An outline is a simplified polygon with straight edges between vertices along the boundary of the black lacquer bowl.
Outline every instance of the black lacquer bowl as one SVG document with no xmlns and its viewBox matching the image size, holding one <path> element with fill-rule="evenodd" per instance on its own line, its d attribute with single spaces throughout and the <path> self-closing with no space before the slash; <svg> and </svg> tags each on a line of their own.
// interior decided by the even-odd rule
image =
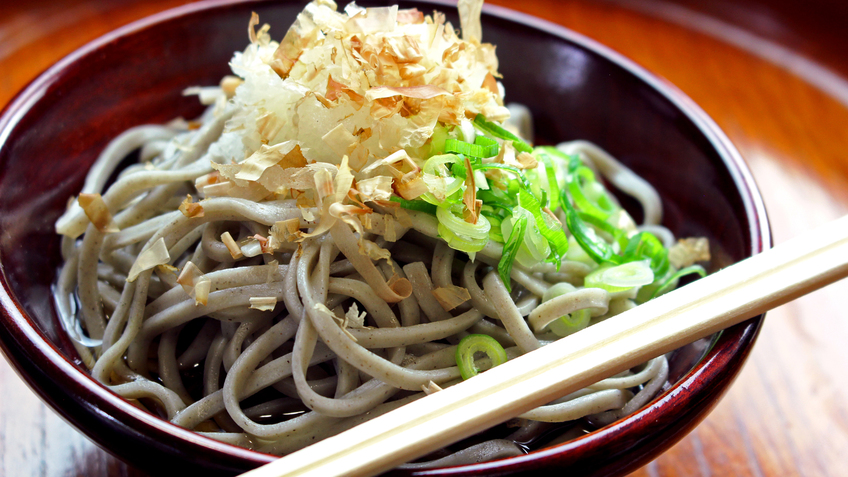
<svg viewBox="0 0 848 477">
<path fill-rule="evenodd" d="M 80 190 L 87 170 L 106 143 L 125 129 L 143 123 L 163 123 L 177 116 L 192 117 L 202 111 L 194 98 L 180 96 L 184 86 L 216 84 L 228 71 L 228 59 L 247 44 L 245 29 L 252 10 L 272 26 L 272 36 L 280 38 L 303 4 L 285 1 L 261 2 L 226 0 L 195 4 L 150 17 L 90 43 L 45 72 L 5 108 L 0 123 L 0 263 L 2 274 L 0 343 L 9 360 L 33 389 L 64 418 L 109 451 L 136 466 L 157 473 L 234 474 L 270 461 L 274 457 L 223 444 L 170 424 L 127 403 L 90 378 L 59 325 L 52 306 L 50 286 L 60 262 L 59 241 L 52 228 L 70 196 Z M 771 240 L 762 201 L 745 163 L 716 125 L 680 91 L 617 54 L 567 29 L 499 8 L 484 9 L 484 40 L 497 44 L 508 100 L 525 104 L 532 110 L 539 137 L 550 143 L 581 138 L 598 143 L 658 188 L 665 207 L 664 224 L 680 236 L 707 236 L 712 243 L 713 271 L 764 250 Z M 616 475 L 641 466 L 680 439 L 712 409 L 739 371 L 754 342 L 763 318 L 758 317 L 675 352 L 671 358 L 672 387 L 639 412 L 580 438 L 519 457 L 441 470 L 438 475 L 498 475 L 567 468 L 569 475 Z M 402 2 L 428 13 L 437 7 L 458 25 L 453 7 L 442 4 Z"/>
</svg>

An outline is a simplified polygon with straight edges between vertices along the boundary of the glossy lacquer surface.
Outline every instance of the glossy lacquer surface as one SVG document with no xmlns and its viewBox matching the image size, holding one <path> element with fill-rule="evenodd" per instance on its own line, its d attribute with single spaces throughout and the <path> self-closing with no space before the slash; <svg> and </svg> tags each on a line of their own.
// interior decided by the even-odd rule
<svg viewBox="0 0 848 477">
<path fill-rule="evenodd" d="M 794 227 L 822 220 L 840 210 L 839 196 L 814 186 L 839 184 L 841 163 L 834 152 L 845 137 L 833 124 L 845 113 L 839 104 L 782 69 L 686 25 L 680 18 L 608 3 L 534 1 L 511 5 L 576 29 L 612 47 L 673 81 L 713 115 L 742 150 L 763 187 L 779 239 L 789 237 Z M 840 430 L 838 395 L 846 396 L 838 380 L 828 379 L 844 355 L 830 345 L 844 329 L 833 325 L 839 314 L 812 317 L 829 324 L 830 334 L 799 326 L 798 319 L 828 307 L 826 298 L 804 308 L 788 306 L 771 314 L 753 359 L 718 409 L 687 438 L 638 472 L 648 475 L 738 474 L 743 475 L 839 474 L 841 462 L 832 451 L 846 436 Z M 593 94 L 569 96 L 574 107 L 592 106 L 607 117 L 583 113 L 573 122 L 560 121 L 564 114 L 543 99 L 557 92 L 507 81 L 508 97 L 534 105 L 543 135 L 554 140 L 576 134 L 592 137 L 656 178 L 669 168 L 651 169 L 652 159 L 628 152 L 654 150 L 659 157 L 674 159 L 688 154 L 668 155 L 676 137 L 686 136 L 687 125 L 673 114 L 659 115 L 672 126 L 652 135 L 658 124 L 608 115 L 622 103 L 669 112 L 668 101 L 650 100 L 650 87 L 633 97 L 603 89 L 598 77 L 615 71 L 594 70 L 594 55 L 554 47 L 528 55 L 513 38 L 498 40 L 495 26 L 486 29 L 487 40 L 500 43 L 500 55 L 519 50 L 517 68 L 504 70 L 507 78 L 555 65 L 559 87 L 577 88 L 592 80 Z M 126 2 L 119 7 L 80 0 L 14 7 L 10 15 L 0 15 L 0 58 L 4 72 L 0 104 L 41 70 L 77 46 L 113 28 L 178 2 Z M 104 133 L 78 132 L 70 155 L 83 162 L 94 158 L 83 150 L 101 143 L 134 121 L 167 119 L 178 111 L 192 113 L 192 102 L 181 103 L 174 81 L 188 69 L 211 82 L 227 68 L 204 67 L 200 58 L 183 59 L 184 66 L 167 63 L 168 56 L 192 44 L 189 34 L 151 40 L 164 46 L 128 62 L 143 73 L 125 83 L 145 86 L 132 100 L 133 115 L 110 114 L 109 98 L 120 98 L 117 83 L 106 89 L 88 74 L 88 96 L 73 103 L 64 92 L 56 102 L 74 108 L 60 129 L 28 127 L 30 144 L 93 120 Z M 36 163 L 11 175 L 3 163 L 3 269 L 18 287 L 41 284 L 43 290 L 31 293 L 28 305 L 35 315 L 50 308 L 43 285 L 52 273 L 56 253 L 47 234 L 52 218 L 45 208 L 60 206 L 80 180 L 82 171 L 56 163 Z M 7 475 L 105 475 L 141 473 L 90 445 L 40 406 L 5 365 L 0 376 L 4 403 L 12 403 L 17 410 L 4 410 L 0 416 L 0 473 Z M 569 466 L 570 470 L 618 471 L 641 466 L 652 448 L 665 448 L 690 427 L 724 389 L 720 384 L 689 404 L 674 420 L 653 419 L 650 415 L 630 426 L 630 439 L 609 440 L 610 431 L 597 432 L 576 445 L 580 448 L 521 459 L 524 471 L 549 463 Z M 675 177 L 682 187 L 664 189 L 670 204 L 668 220 L 673 227 L 698 227 L 686 214 L 717 224 L 712 233 L 726 238 L 731 257 L 752 240 L 728 232 L 740 202 L 715 200 L 734 195 L 705 188 L 695 192 L 711 199 L 693 213 L 678 193 L 716 179 L 705 169 Z M 121 433 L 122 419 L 106 419 L 93 431 L 116 452 L 132 453 L 135 438 L 143 435 L 147 446 L 159 443 L 173 431 L 151 418 L 144 429 Z M 38 197 L 47 204 L 21 204 L 29 185 L 44 180 L 45 175 L 58 179 L 55 195 Z M 69 413 L 99 415 L 90 405 L 92 395 L 81 389 L 75 399 L 61 398 Z M 243 20 L 231 23 L 236 35 L 229 44 L 209 43 L 207 51 L 223 49 L 222 58 L 243 45 Z M 54 398 L 68 391 L 45 378 L 42 393 Z M 164 463 L 170 457 L 167 451 L 140 460 L 145 465 Z M 800 157 L 813 164 L 826 181 L 798 166 Z M 805 372 L 812 357 L 826 357 L 816 373 Z M 39 365 L 18 361 L 25 373 L 36 375 Z M 807 400 L 815 409 L 806 412 L 792 405 L 796 400 Z M 663 434 L 659 442 L 649 445 L 643 436 Z M 796 356 L 800 350 L 810 353 L 786 365 L 786 356 Z M 121 407 L 117 399 L 107 400 L 97 407 Z M 517 470 L 517 462 L 500 464 L 503 470 Z M 260 12 L 264 21 L 277 25 L 273 15 Z M 814 432 L 827 430 L 831 438 L 820 440 Z M 639 2 L 638 6 L 669 6 L 658 2 Z M 785 333 L 789 326 L 799 327 L 806 333 Z M 616 134 L 626 124 L 633 136 Z M 30 259 L 41 264 L 21 272 Z M 43 323 L 46 336 L 54 338 L 48 322 Z M 221 465 L 239 465 L 237 455 Z M 773 316 L 790 317 L 778 325 Z M 780 388 L 787 383 L 798 384 L 786 391 Z M 188 459 L 187 454 L 176 454 L 176 461 Z M 133 47 L 113 41 L 110 47 Z M 745 81 L 734 81 L 734 74 L 744 75 Z M 130 107 L 118 99 L 117 109 Z M 766 354 L 759 351 L 768 337 Z M 781 166 L 794 167 L 790 176 Z M 739 339 L 751 339 L 751 329 Z M 820 207 L 801 210 L 806 203 Z M 679 398 L 680 391 L 664 399 Z"/>
</svg>

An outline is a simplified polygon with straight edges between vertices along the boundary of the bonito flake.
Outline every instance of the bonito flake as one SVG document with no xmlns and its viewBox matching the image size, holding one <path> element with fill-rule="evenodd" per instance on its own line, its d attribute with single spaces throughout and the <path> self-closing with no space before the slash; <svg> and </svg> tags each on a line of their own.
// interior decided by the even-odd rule
<svg viewBox="0 0 848 477">
<path fill-rule="evenodd" d="M 461 39 L 443 15 L 426 16 L 417 10 L 400 10 L 396 7 L 362 8 L 351 3 L 343 12 L 337 11 L 334 2 L 314 1 L 307 6 L 279 43 L 272 40 L 274 32 L 254 18 L 250 25 L 251 43 L 244 52 L 237 52 L 230 63 L 234 74 L 241 79 L 231 100 L 239 111 L 227 125 L 225 132 L 239 131 L 244 148 L 244 157 L 251 156 L 261 149 L 294 140 L 299 144 L 309 162 L 340 164 L 342 155 L 357 156 L 352 162 L 353 170 L 359 170 L 401 148 L 417 159 L 425 159 L 417 150 L 425 145 L 438 121 L 458 123 L 463 118 L 484 114 L 492 121 L 508 117 L 500 92 L 490 84 L 498 75 L 494 46 L 480 42 L 479 6 L 473 5 L 463 17 L 463 26 L 470 31 Z M 369 135 L 355 135 L 366 129 Z"/>
<path fill-rule="evenodd" d="M 357 189 L 364 202 L 365 201 L 374 201 L 389 200 L 392 193 L 392 177 L 388 176 L 376 176 L 371 178 L 362 180 L 357 183 Z"/>
<path fill-rule="evenodd" d="M 78 198 L 79 204 L 89 219 L 100 232 L 105 233 L 112 233 L 120 231 L 114 222 L 113 218 L 100 194 L 93 194 L 81 193 Z"/>
<path fill-rule="evenodd" d="M 196 306 L 207 304 L 209 292 L 211 291 L 211 281 L 193 262 L 188 261 L 183 268 L 176 281 L 188 295 L 194 297 Z"/>
<path fill-rule="evenodd" d="M 170 256 L 166 245 L 163 238 L 160 237 L 149 247 L 139 254 L 136 260 L 133 264 L 128 274 L 126 281 L 131 282 L 135 281 L 140 274 L 144 271 L 152 269 L 157 266 L 170 263 Z"/>
<path fill-rule="evenodd" d="M 277 303 L 277 297 L 249 297 L 249 309 L 255 309 L 261 311 L 273 311 Z"/>
<path fill-rule="evenodd" d="M 187 195 L 186 199 L 180 204 L 179 209 L 180 212 L 187 217 L 191 218 L 202 217 L 206 215 L 201 204 L 192 202 L 192 195 Z"/>
</svg>

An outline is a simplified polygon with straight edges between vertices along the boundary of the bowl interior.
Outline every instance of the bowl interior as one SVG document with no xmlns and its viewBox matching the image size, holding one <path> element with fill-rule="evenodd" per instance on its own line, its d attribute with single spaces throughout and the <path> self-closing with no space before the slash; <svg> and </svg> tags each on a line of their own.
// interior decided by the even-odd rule
<svg viewBox="0 0 848 477">
<path fill-rule="evenodd" d="M 215 84 L 229 71 L 227 63 L 234 51 L 242 50 L 247 42 L 245 29 L 252 10 L 272 26 L 271 36 L 279 40 L 303 5 L 291 2 L 217 3 L 184 8 L 132 26 L 80 50 L 43 75 L 8 108 L 0 125 L 0 248 L 4 286 L 43 343 L 27 352 L 39 354 L 38 347 L 53 347 L 79 368 L 69 380 L 83 381 L 80 364 L 52 309 L 51 286 L 60 263 L 59 240 L 52 227 L 70 197 L 81 189 L 86 172 L 108 141 L 125 129 L 140 124 L 165 122 L 179 115 L 189 119 L 202 111 L 195 98 L 180 95 L 186 86 Z M 597 143 L 653 184 L 661 195 L 665 212 L 664 224 L 679 236 L 704 236 L 710 238 L 713 271 L 758 252 L 768 240 L 768 233 L 755 188 L 737 154 L 683 96 L 607 51 L 569 32 L 530 19 L 508 19 L 503 11 L 491 8 L 484 18 L 484 40 L 496 44 L 508 101 L 526 104 L 531 110 L 540 142 L 554 143 L 581 138 Z M 725 333 L 708 352 L 742 363 L 758 326 L 759 321 Z M 677 351 L 672 360 L 672 380 L 680 380 L 696 366 L 721 365 L 702 359 L 708 348 L 706 340 Z M 231 452 L 230 469 L 246 468 L 269 459 L 264 455 L 230 451 L 223 445 L 214 452 Z M 185 442 L 184 435 L 164 428 L 164 443 L 189 456 L 205 445 Z M 133 410 L 104 403 L 104 413 L 123 413 L 124 425 L 132 428 Z M 81 384 L 93 395 L 109 393 L 92 382 Z M 408 3 L 429 14 L 437 4 Z M 448 6 L 440 7 L 457 26 L 459 21 Z M 44 396 L 64 413 L 57 397 Z M 3 317 L 6 327 L 18 326 L 10 323 L 8 310 Z M 120 449 L 110 449 L 125 458 L 134 459 Z"/>
</svg>

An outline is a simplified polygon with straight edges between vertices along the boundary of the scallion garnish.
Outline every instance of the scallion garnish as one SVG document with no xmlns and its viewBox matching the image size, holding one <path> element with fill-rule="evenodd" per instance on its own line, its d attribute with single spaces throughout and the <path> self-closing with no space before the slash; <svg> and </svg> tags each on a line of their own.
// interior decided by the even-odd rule
<svg viewBox="0 0 848 477">
<path fill-rule="evenodd" d="M 465 179 L 467 176 L 467 169 L 464 160 L 459 160 L 451 165 L 451 172 L 454 177 Z M 460 156 L 463 157 L 468 157 L 469 161 L 471 164 L 473 170 L 479 170 L 479 168 L 482 164 L 481 158 L 470 155 L 468 156 Z"/>
<path fill-rule="evenodd" d="M 473 224 L 466 221 L 454 214 L 450 205 L 437 207 L 436 212 L 436 216 L 439 221 L 438 231 L 440 236 L 453 248 L 471 255 L 483 249 L 488 242 L 491 225 L 485 216 L 478 217 L 477 223 Z"/>
<path fill-rule="evenodd" d="M 583 212 L 596 217 L 602 220 L 606 220 L 615 210 L 615 207 L 606 195 L 606 192 L 600 192 L 597 201 L 592 201 L 585 193 L 584 188 L 592 187 L 596 182 L 595 176 L 593 171 L 587 167 L 583 166 L 578 166 L 571 174 L 567 186 L 576 206 Z"/>
<path fill-rule="evenodd" d="M 445 150 L 445 143 L 449 135 L 450 131 L 454 127 L 446 127 L 436 126 L 430 140 L 430 156 L 444 154 Z"/>
<path fill-rule="evenodd" d="M 477 135 L 474 140 L 474 144 L 479 145 L 485 147 L 489 147 L 494 146 L 494 152 L 491 156 L 497 155 L 499 148 L 499 143 L 494 139 L 481 135 Z M 486 157 L 492 157 L 490 156 L 483 156 Z"/>
<path fill-rule="evenodd" d="M 551 156 L 554 156 L 569 163 L 573 159 L 579 161 L 579 158 L 566 154 L 558 149 L 552 146 L 536 146 L 534 150 L 535 153 L 543 152 Z"/>
<path fill-rule="evenodd" d="M 548 221 L 554 222 L 552 218 L 543 213 L 541 205 L 534 195 L 525 189 L 519 190 L 519 205 L 530 212 L 533 216 L 535 220 L 535 224 L 540 233 L 547 241 L 555 259 L 555 263 L 558 267 L 562 258 L 568 250 L 568 241 L 563 229 L 559 223 L 549 225 Z"/>
<path fill-rule="evenodd" d="M 458 366 L 463 379 L 468 379 L 478 374 L 481 370 L 476 365 L 474 356 L 478 353 L 484 353 L 491 360 L 491 368 L 507 362 L 508 357 L 504 349 L 495 339 L 488 335 L 478 334 L 470 334 L 462 339 L 459 343 L 456 350 L 455 357 Z"/>
<path fill-rule="evenodd" d="M 556 211 L 559 207 L 560 196 L 559 185 L 556 175 L 556 169 L 550 156 L 543 152 L 536 155 L 544 165 L 547 181 L 550 200 L 550 204 L 549 207 L 551 211 Z"/>
<path fill-rule="evenodd" d="M 499 243 L 504 243 L 504 238 L 501 231 L 501 224 L 504 219 L 500 216 L 490 212 L 482 211 L 481 214 L 485 216 L 490 221 L 491 227 L 489 233 L 489 238 Z"/>
<path fill-rule="evenodd" d="M 559 265 L 568 253 L 569 238 L 552 213 L 560 208 L 564 208 L 566 224 L 584 258 L 601 265 L 595 276 L 612 269 L 635 262 L 646 262 L 652 279 L 667 276 L 669 268 L 668 251 L 656 237 L 648 233 L 640 233 L 628 239 L 628 232 L 614 225 L 610 219 L 620 208 L 589 167 L 583 164 L 579 157 L 565 154 L 552 147 L 532 148 L 510 132 L 480 115 L 470 124 L 491 137 L 476 135 L 473 143 L 450 137 L 444 140 L 445 155 L 429 157 L 423 168 L 430 178 L 424 178 L 445 191 L 443 200 L 435 201 L 432 193 L 424 194 L 419 201 L 402 203 L 402 207 L 435 213 L 439 219 L 439 233 L 455 249 L 473 254 L 483 248 L 489 239 L 504 244 L 504 252 L 498 266 L 498 271 L 507 288 L 511 289 L 510 272 L 516 258 L 523 264 L 547 261 Z M 481 215 L 489 226 L 485 232 L 458 217 L 461 191 L 460 183 L 465 183 L 469 173 L 475 174 L 479 184 L 476 196 L 482 203 Z M 534 169 L 524 170 L 497 162 L 483 162 L 483 158 L 498 154 L 499 141 L 491 138 L 515 142 L 517 151 L 532 152 L 541 165 Z M 613 290 L 645 285 L 641 276 L 639 285 L 614 285 L 599 281 L 597 286 Z M 510 178 L 483 177 L 482 172 L 496 169 L 508 173 Z M 566 180 L 561 184 L 557 178 L 558 161 L 566 161 Z M 645 266 L 637 264 L 621 268 L 622 272 L 643 270 Z M 651 293 L 659 284 L 654 282 L 644 292 Z M 603 237 L 611 238 L 613 245 Z M 427 202 L 438 206 L 433 209 Z"/>
<path fill-rule="evenodd" d="M 687 275 L 693 274 L 697 274 L 702 278 L 706 276 L 706 271 L 701 265 L 691 265 L 680 270 L 671 275 L 670 277 L 663 281 L 651 296 L 651 299 L 655 298 L 667 292 L 674 287 L 679 279 Z"/>
<path fill-rule="evenodd" d="M 498 154 L 498 143 L 488 145 L 474 144 L 452 138 L 446 139 L 444 148 L 446 153 L 453 153 L 460 154 L 472 157 L 482 158 L 486 158 L 494 156 Z"/>
<path fill-rule="evenodd" d="M 478 114 L 475 118 L 473 123 L 476 128 L 490 135 L 500 139 L 512 141 L 513 145 L 517 151 L 529 153 L 533 151 L 533 148 L 521 139 L 499 125 L 495 123 L 487 121 L 485 117 L 481 114 Z"/>
<path fill-rule="evenodd" d="M 553 321 L 547 325 L 547 328 L 554 334 L 559 337 L 564 337 L 586 328 L 589 324 L 591 317 L 591 313 L 589 309 L 580 309 L 571 314 L 563 316 Z"/>
<path fill-rule="evenodd" d="M 520 246 L 523 244 L 528 221 L 526 216 L 522 215 L 516 217 L 513 223 L 511 232 L 507 238 L 503 249 L 503 253 L 498 265 L 498 272 L 507 290 L 511 292 L 511 281 L 510 276 L 511 270 Z"/>
<path fill-rule="evenodd" d="M 654 281 L 654 275 L 649 265 L 649 260 L 630 262 L 615 266 L 602 266 L 585 277 L 584 285 L 588 288 L 600 288 L 610 292 L 617 292 L 624 291 L 649 284 Z"/>
<path fill-rule="evenodd" d="M 650 259 L 650 264 L 655 276 L 660 277 L 664 276 L 667 272 L 669 267 L 668 252 L 667 250 L 656 236 L 648 232 L 641 232 L 631 237 L 622 255 L 623 261 L 632 261 L 646 259 Z"/>
<path fill-rule="evenodd" d="M 501 190 L 491 188 L 493 189 L 478 191 L 478 199 L 482 200 L 485 206 L 489 206 L 505 213 L 504 217 L 510 215 L 515 203 L 514 199 L 508 196 Z"/>
<path fill-rule="evenodd" d="M 515 167 L 509 166 L 503 164 L 491 163 L 482 164 L 474 169 L 479 170 L 486 170 L 497 169 L 509 172 L 517 176 L 520 181 L 520 185 L 526 189 L 530 191 L 531 186 L 527 178 L 524 173 Z"/>
<path fill-rule="evenodd" d="M 591 317 L 591 313 L 589 309 L 582 309 L 556 319 L 545 327 L 559 337 L 563 337 L 587 327 Z M 577 289 L 572 285 L 566 282 L 561 282 L 553 285 L 544 292 L 542 299 L 543 303 L 562 295 L 573 292 Z"/>
<path fill-rule="evenodd" d="M 401 207 L 405 209 L 419 211 L 428 213 L 434 215 L 436 214 L 436 206 L 425 201 L 421 200 L 407 200 L 402 198 L 395 195 L 390 196 L 390 201 L 394 202 L 399 203 Z"/>
<path fill-rule="evenodd" d="M 623 229 L 618 228 L 606 221 L 602 220 L 595 216 L 587 214 L 581 211 L 578 211 L 578 216 L 586 223 L 598 229 L 599 230 L 608 234 L 617 242 L 622 250 L 624 250 L 628 243 L 628 238 L 626 233 Z"/>
<path fill-rule="evenodd" d="M 613 252 L 611 246 L 596 235 L 579 216 L 563 190 L 562 202 L 566 210 L 566 225 L 580 246 L 595 262 L 599 264 L 610 261 L 617 262 L 618 258 Z"/>
</svg>

